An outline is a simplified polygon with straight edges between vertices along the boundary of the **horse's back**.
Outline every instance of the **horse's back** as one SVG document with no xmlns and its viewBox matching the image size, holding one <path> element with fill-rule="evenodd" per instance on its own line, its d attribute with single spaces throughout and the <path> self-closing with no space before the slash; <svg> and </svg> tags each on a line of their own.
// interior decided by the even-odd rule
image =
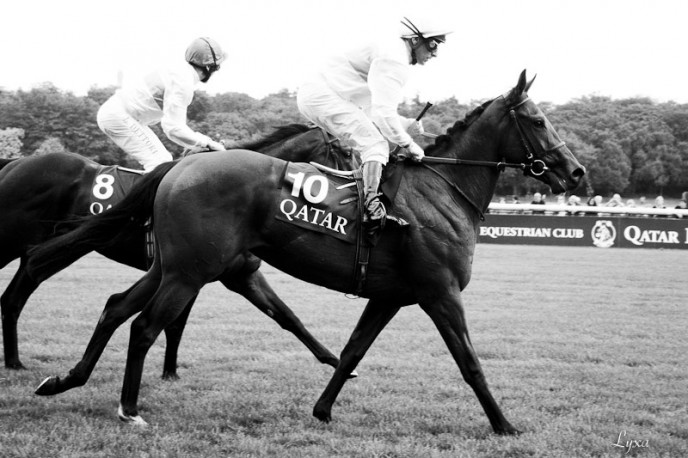
<svg viewBox="0 0 688 458">
<path fill-rule="evenodd" d="M 240 187 L 250 183 L 260 184 L 277 178 L 274 172 L 279 171 L 286 165 L 285 161 L 247 150 L 230 150 L 199 154 L 186 158 L 170 171 L 160 184 L 160 191 L 172 193 L 186 193 L 188 189 L 194 188 L 198 191 L 209 190 L 220 190 L 233 191 Z"/>
<path fill-rule="evenodd" d="M 154 217 L 157 235 L 168 240 L 169 244 L 179 245 L 179 232 L 190 241 L 207 237 L 213 239 L 218 246 L 238 241 L 241 237 L 262 224 L 270 211 L 268 207 L 272 206 L 286 162 L 247 150 L 233 150 L 229 151 L 205 153 L 188 157 L 175 166 L 162 180 L 157 191 L 154 208 Z"/>
<path fill-rule="evenodd" d="M 98 168 L 96 163 L 78 155 L 69 153 L 54 153 L 46 155 L 26 157 L 13 161 L 0 170 L 0 212 L 2 219 L 0 226 L 0 239 L 5 257 L 15 258 L 21 255 L 28 245 L 41 242 L 53 233 L 55 223 L 73 217 L 76 208 L 88 199 L 92 181 Z"/>
</svg>

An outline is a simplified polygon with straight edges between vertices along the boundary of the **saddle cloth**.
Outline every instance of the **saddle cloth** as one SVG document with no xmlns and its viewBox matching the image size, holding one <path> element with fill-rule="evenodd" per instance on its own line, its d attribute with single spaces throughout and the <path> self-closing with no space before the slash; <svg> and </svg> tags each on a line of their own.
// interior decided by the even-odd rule
<svg viewBox="0 0 688 458">
<path fill-rule="evenodd" d="M 284 170 L 276 216 L 276 219 L 310 230 L 326 234 L 351 244 L 356 244 L 360 222 L 358 204 L 358 192 L 356 182 L 351 174 L 343 173 L 339 175 L 325 174 L 313 165 L 306 163 L 298 163 L 288 162 Z"/>
<path fill-rule="evenodd" d="M 145 172 L 138 170 L 130 169 L 118 166 L 100 166 L 93 181 L 88 201 L 88 207 L 84 213 L 93 214 L 98 214 L 110 208 L 124 198 L 134 184 Z"/>
</svg>

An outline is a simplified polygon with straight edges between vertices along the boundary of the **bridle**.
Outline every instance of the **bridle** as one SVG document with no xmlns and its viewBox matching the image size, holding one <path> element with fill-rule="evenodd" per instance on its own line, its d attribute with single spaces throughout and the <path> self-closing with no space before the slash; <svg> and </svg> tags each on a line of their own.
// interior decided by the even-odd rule
<svg viewBox="0 0 688 458">
<path fill-rule="evenodd" d="M 543 160 L 537 159 L 534 153 L 534 144 L 537 144 L 526 133 L 518 120 L 517 109 L 528 101 L 530 97 L 525 97 L 522 101 L 508 108 L 509 117 L 513 120 L 520 139 L 521 144 L 526 154 L 526 161 L 519 163 L 511 163 L 503 161 L 493 161 L 471 160 L 455 158 L 447 158 L 427 156 L 423 157 L 421 161 L 422 165 L 440 177 L 452 187 L 456 191 L 477 211 L 482 222 L 484 219 L 484 209 L 482 209 L 462 190 L 441 173 L 427 164 L 440 164 L 494 167 L 501 173 L 507 168 L 516 168 L 522 170 L 524 175 L 529 175 L 535 177 L 539 177 L 549 170 Z M 543 156 L 553 151 L 555 151 L 565 146 L 565 142 L 561 141 L 556 145 L 541 152 Z M 506 100 L 504 96 L 500 97 Z"/>
<path fill-rule="evenodd" d="M 470 160 L 455 158 L 446 158 L 426 156 L 422 159 L 421 163 L 430 163 L 495 167 L 501 172 L 508 168 L 516 168 L 522 170 L 525 175 L 530 175 L 534 177 L 540 176 L 549 170 L 543 160 L 537 159 L 533 152 L 534 148 L 533 141 L 530 140 L 523 129 L 518 119 L 516 109 L 528 101 L 529 97 L 526 98 L 508 109 L 509 116 L 514 122 L 516 128 L 519 135 L 521 144 L 526 153 L 526 161 L 519 163 L 512 163 L 501 161 L 492 161 Z M 565 142 L 562 141 L 553 147 L 543 151 L 541 155 L 544 155 L 561 148 L 565 146 Z"/>
</svg>

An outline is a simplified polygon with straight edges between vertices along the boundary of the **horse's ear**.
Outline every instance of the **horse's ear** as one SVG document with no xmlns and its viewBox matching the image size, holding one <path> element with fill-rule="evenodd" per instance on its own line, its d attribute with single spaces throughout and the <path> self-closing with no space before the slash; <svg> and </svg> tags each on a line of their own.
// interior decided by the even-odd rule
<svg viewBox="0 0 688 458">
<path fill-rule="evenodd" d="M 519 78 L 518 82 L 516 86 L 513 91 L 515 95 L 519 95 L 527 91 L 526 82 L 526 70 L 524 69 L 520 75 Z"/>
<path fill-rule="evenodd" d="M 526 84 L 524 92 L 529 92 L 530 88 L 532 85 L 537 75 L 536 75 Z"/>
<path fill-rule="evenodd" d="M 520 75 L 517 85 L 506 94 L 505 93 L 505 98 L 509 104 L 517 103 L 518 100 L 523 93 L 527 91 L 528 86 L 526 82 L 526 70 L 524 69 Z"/>
</svg>

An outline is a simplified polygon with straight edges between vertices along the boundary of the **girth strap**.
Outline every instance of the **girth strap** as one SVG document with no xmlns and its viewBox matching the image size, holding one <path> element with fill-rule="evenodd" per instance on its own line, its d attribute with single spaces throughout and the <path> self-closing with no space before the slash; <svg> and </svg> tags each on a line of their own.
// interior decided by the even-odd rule
<svg viewBox="0 0 688 458">
<path fill-rule="evenodd" d="M 145 237 L 146 263 L 147 271 L 151 267 L 154 259 L 155 251 L 155 238 L 153 230 L 152 218 L 148 218 L 144 225 Z"/>
<path fill-rule="evenodd" d="M 365 235 L 363 224 L 359 224 L 358 228 L 353 276 L 352 289 L 353 293 L 360 296 L 364 289 L 368 271 L 370 252 L 370 246 Z M 363 222 L 364 212 L 364 192 L 362 180 L 362 172 L 359 168 L 353 171 L 353 176 L 356 183 L 359 203 L 358 207 L 359 215 L 359 220 Z"/>
</svg>

